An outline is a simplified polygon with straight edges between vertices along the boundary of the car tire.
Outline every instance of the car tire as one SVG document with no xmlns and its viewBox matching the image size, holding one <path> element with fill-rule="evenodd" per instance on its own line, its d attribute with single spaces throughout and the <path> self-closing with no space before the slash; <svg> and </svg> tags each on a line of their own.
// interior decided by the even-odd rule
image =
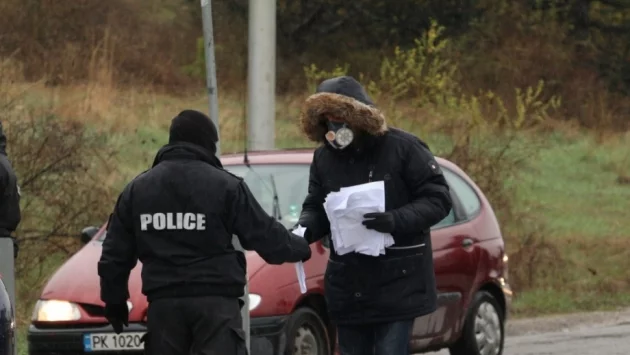
<svg viewBox="0 0 630 355">
<path fill-rule="evenodd" d="M 486 291 L 480 291 L 475 294 L 467 315 L 463 329 L 459 339 L 454 345 L 449 348 L 451 355 L 502 355 L 503 351 L 505 335 L 504 328 L 504 313 L 495 297 Z"/>
<path fill-rule="evenodd" d="M 319 315 L 312 309 L 308 307 L 301 307 L 292 313 L 287 324 L 287 346 L 285 352 L 286 355 L 331 355 L 330 348 L 331 350 L 330 337 L 329 339 L 327 328 Z"/>
</svg>

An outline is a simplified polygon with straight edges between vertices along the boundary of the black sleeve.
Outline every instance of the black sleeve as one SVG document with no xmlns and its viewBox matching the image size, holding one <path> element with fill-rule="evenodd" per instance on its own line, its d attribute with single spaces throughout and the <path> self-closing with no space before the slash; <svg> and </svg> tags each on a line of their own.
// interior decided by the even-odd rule
<svg viewBox="0 0 630 355">
<path fill-rule="evenodd" d="M 324 208 L 324 203 L 326 196 L 324 189 L 321 183 L 317 169 L 316 152 L 313 161 L 310 166 L 310 174 L 309 179 L 308 194 L 303 203 L 302 210 L 298 223 L 307 229 L 310 235 L 309 240 L 310 243 L 316 242 L 325 236 L 330 233 L 330 224 Z"/>
<path fill-rule="evenodd" d="M 449 192 L 449 187 L 441 170 L 432 153 L 418 140 L 413 142 L 408 149 L 403 163 L 404 169 L 403 178 L 411 194 L 412 202 L 393 211 L 395 218 L 395 232 L 402 234 L 411 234 L 428 229 L 447 216 L 452 206 L 452 202 Z"/>
<path fill-rule="evenodd" d="M 8 177 L 8 173 L 2 164 L 0 164 L 0 197 L 4 198 L 6 191 L 8 187 L 8 182 L 9 178 Z"/>
<path fill-rule="evenodd" d="M 119 197 L 113 212 L 110 217 L 107 229 L 107 235 L 102 246 L 102 254 L 98 264 L 98 273 L 100 277 L 101 294 L 101 298 L 104 303 L 117 304 L 125 303 L 129 297 L 128 284 L 130 273 L 137 263 L 137 253 L 133 222 L 130 205 L 130 197 L 131 183 L 125 189 Z"/>
<path fill-rule="evenodd" d="M 299 262 L 310 254 L 310 249 L 307 242 L 301 237 L 293 235 L 287 228 L 265 212 L 253 195 L 245 183 L 241 181 L 229 202 L 229 214 L 230 223 L 244 249 L 256 251 L 267 263 L 276 265 L 288 262 Z"/>
<path fill-rule="evenodd" d="M 5 206 L 5 213 L 0 223 L 0 228 L 12 232 L 16 230 L 21 221 L 20 196 L 20 189 L 17 182 L 17 178 L 13 170 L 11 165 L 5 156 L 0 155 L 0 196 Z"/>
</svg>

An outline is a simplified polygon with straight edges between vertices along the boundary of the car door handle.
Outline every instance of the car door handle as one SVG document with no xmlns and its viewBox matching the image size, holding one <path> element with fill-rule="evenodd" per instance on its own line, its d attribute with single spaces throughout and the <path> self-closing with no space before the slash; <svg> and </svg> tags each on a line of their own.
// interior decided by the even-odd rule
<svg viewBox="0 0 630 355">
<path fill-rule="evenodd" d="M 462 246 L 463 248 L 467 248 L 473 245 L 473 240 L 470 238 L 466 238 L 462 240 Z"/>
</svg>

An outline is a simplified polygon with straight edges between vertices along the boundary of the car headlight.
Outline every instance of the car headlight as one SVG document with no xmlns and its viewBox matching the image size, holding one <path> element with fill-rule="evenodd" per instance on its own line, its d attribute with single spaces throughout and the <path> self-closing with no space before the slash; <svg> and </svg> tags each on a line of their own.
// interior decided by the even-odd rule
<svg viewBox="0 0 630 355">
<path fill-rule="evenodd" d="M 81 319 L 81 314 L 78 305 L 67 301 L 51 300 L 39 300 L 35 306 L 32 319 L 33 321 L 44 322 L 74 321 Z"/>
<path fill-rule="evenodd" d="M 249 294 L 249 311 L 251 311 L 258 307 L 260 304 L 262 300 L 261 296 L 256 294 Z"/>
</svg>

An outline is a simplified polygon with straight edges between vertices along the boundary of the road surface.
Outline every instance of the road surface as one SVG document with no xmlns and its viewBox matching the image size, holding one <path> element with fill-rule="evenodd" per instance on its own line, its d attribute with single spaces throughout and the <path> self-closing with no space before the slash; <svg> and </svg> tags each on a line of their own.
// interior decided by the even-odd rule
<svg viewBox="0 0 630 355">
<path fill-rule="evenodd" d="M 630 312 L 626 310 L 621 312 L 601 312 L 588 314 L 549 318 L 538 320 L 520 320 L 508 328 L 504 355 L 630 355 Z M 448 351 L 427 353 L 433 355 L 449 355 Z"/>
</svg>

